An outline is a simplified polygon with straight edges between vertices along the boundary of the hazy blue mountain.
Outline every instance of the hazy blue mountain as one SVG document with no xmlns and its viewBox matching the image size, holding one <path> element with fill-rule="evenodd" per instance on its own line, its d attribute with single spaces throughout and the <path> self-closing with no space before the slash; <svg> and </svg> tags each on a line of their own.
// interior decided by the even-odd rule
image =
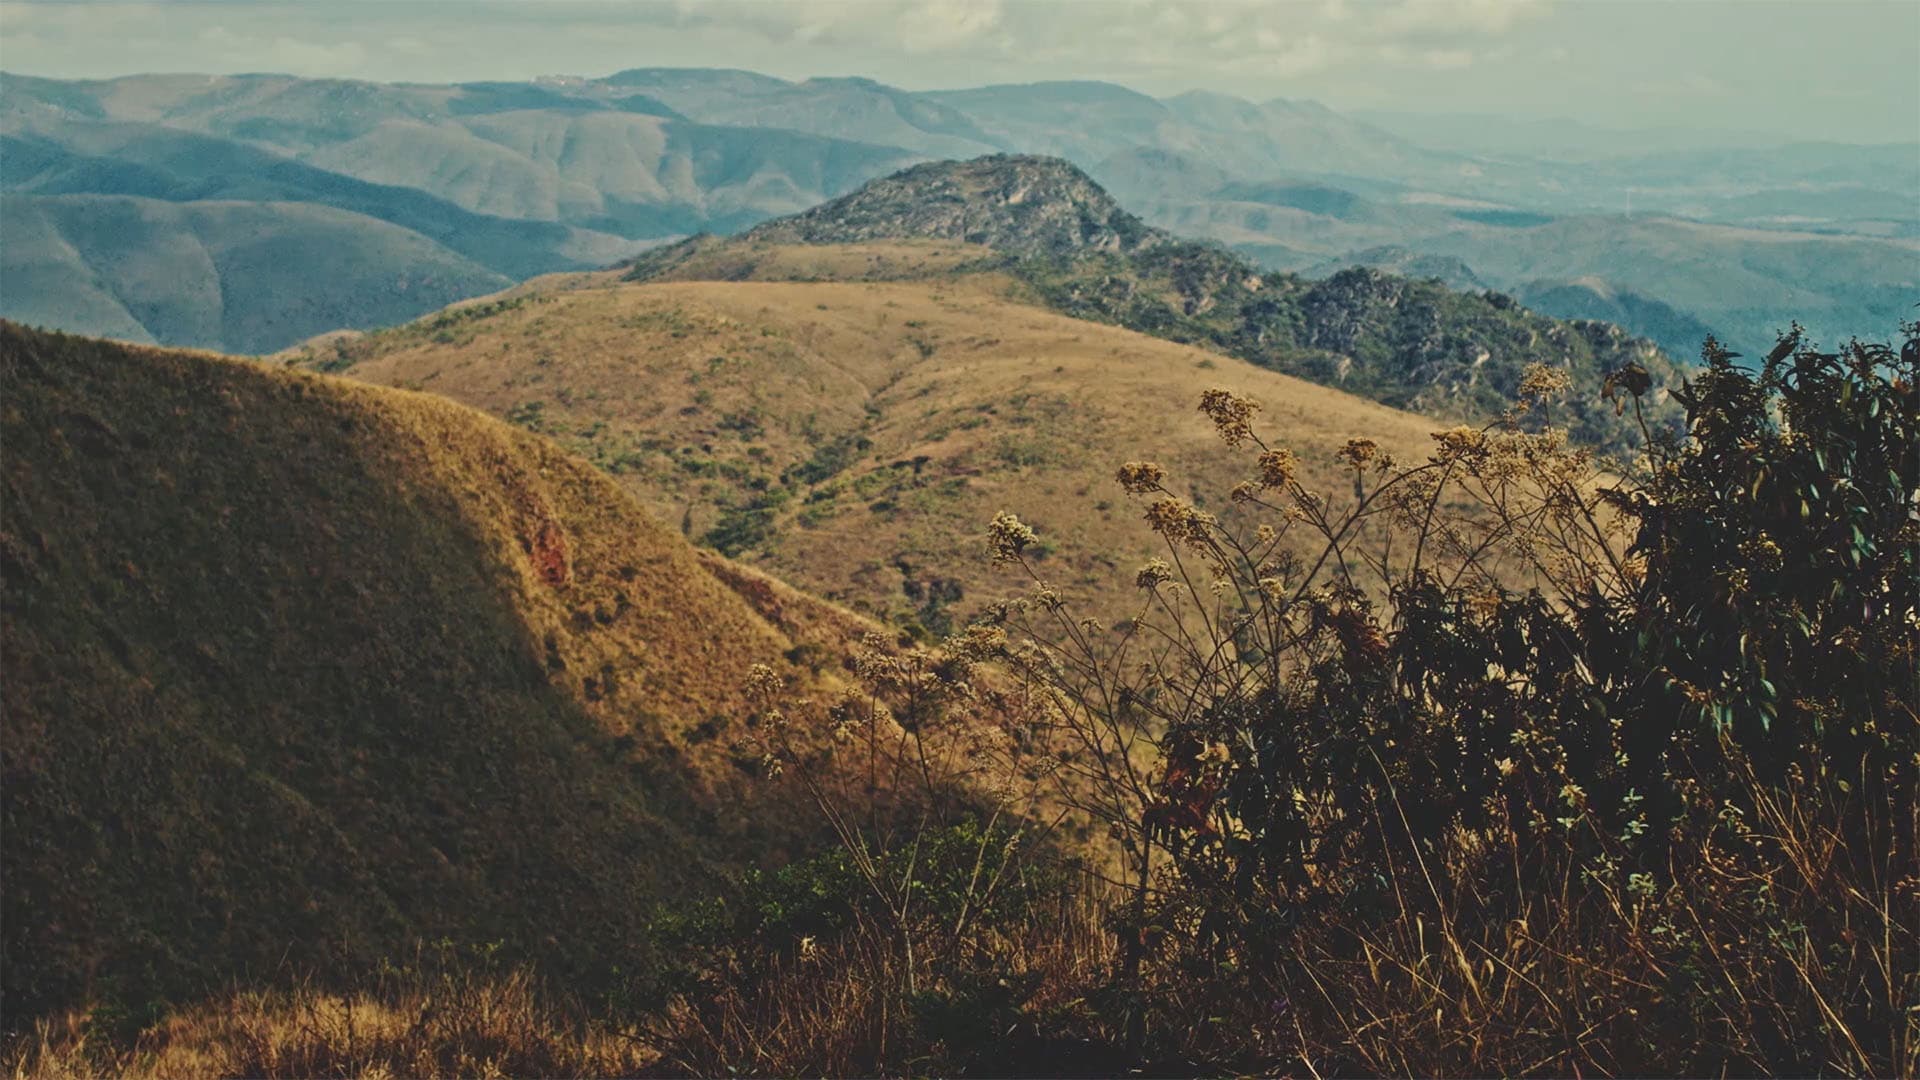
<svg viewBox="0 0 1920 1080">
<path fill-rule="evenodd" d="M 238 352 L 265 352 L 337 327 L 392 325 L 459 299 L 502 289 L 512 281 L 409 230 L 358 214 L 305 203 L 204 201 L 181 203 L 112 195 L 39 196 L 0 194 L 0 289 L 7 317 L 27 324 L 71 328 L 137 341 L 158 341 Z"/>
<path fill-rule="evenodd" d="M 1707 148 L 1763 148 L 1783 145 L 1792 140 L 1759 130 L 1733 131 L 1679 127 L 1626 129 L 1590 124 L 1566 118 L 1518 117 L 1487 113 L 1440 113 L 1361 108 L 1351 115 L 1384 130 L 1422 146 L 1479 157 L 1514 157 L 1538 160 L 1574 162 L 1667 151 Z"/>
<path fill-rule="evenodd" d="M 820 78 L 794 83 L 749 73 L 692 69 L 652 68 L 621 72 L 598 81 L 606 85 L 636 88 L 698 121 L 713 124 L 787 129 L 900 147 L 933 157 L 966 157 L 1007 147 L 992 138 L 964 114 L 927 98 L 862 78 Z"/>
<path fill-rule="evenodd" d="M 0 314 L 74 330 L 163 343 L 271 350 L 336 326 L 365 327 L 396 321 L 541 273 L 610 265 L 661 239 L 699 230 L 730 230 L 806 208 L 918 157 L 908 150 L 782 129 L 701 124 L 635 86 L 553 82 L 418 86 L 260 76 L 149 76 L 73 82 L 0 75 L 0 190 L 10 195 Z M 288 260 L 273 276 L 298 312 L 275 312 L 276 293 L 239 287 L 218 289 L 212 310 L 197 292 L 210 278 L 189 254 L 239 220 L 259 222 Z M 134 226 L 78 247 L 70 242 L 88 207 L 112 207 Z M 171 293 L 162 303 L 133 300 L 110 272 L 118 261 L 142 267 L 136 297 L 153 290 Z M 302 252 L 295 236 L 318 244 L 325 235 L 328 251 Z M 395 284 L 370 297 L 363 291 L 390 276 Z M 139 202 L 89 203 L 83 197 L 122 197 Z M 146 201 L 196 209 L 170 212 Z"/>
<path fill-rule="evenodd" d="M 733 232 L 817 205 L 919 160 L 1013 153 L 1058 155 L 1080 166 L 1154 226 L 1223 243 L 1271 268 L 1322 275 L 1356 264 L 1541 297 L 1540 310 L 1603 311 L 1682 356 L 1698 347 L 1686 337 L 1710 326 L 1744 349 L 1764 347 L 1782 311 L 1793 311 L 1827 337 L 1883 327 L 1920 295 L 1920 147 L 1789 144 L 1762 135 L 1548 129 L 1524 120 L 1342 114 L 1309 101 L 1254 101 L 1200 91 L 1159 99 L 1115 84 L 1079 80 L 914 93 L 862 78 L 779 79 L 744 71 L 642 67 L 605 77 L 421 86 L 282 76 L 153 75 L 68 81 L 0 75 L 0 189 L 17 196 L 120 196 L 188 206 L 206 202 L 329 209 L 371 231 L 356 246 L 389 251 L 391 228 L 418 238 L 408 250 L 503 278 L 612 263 L 660 241 L 695 232 Z M 72 329 L 137 336 L 107 290 L 41 297 L 47 278 L 15 274 L 0 313 L 68 311 Z M 21 222 L 7 267 L 71 265 L 46 228 Z M 147 230 L 128 234 L 126 256 L 144 260 L 192 246 Z M 301 289 L 332 297 L 349 282 L 323 278 L 314 259 Z M 341 311 L 389 310 L 337 296 Z M 145 329 L 163 343 L 206 341 Z"/>
</svg>

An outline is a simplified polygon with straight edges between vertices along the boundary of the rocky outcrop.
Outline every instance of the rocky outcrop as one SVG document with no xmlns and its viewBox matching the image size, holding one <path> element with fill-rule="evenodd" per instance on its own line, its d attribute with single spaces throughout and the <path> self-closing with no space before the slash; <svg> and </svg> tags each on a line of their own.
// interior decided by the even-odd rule
<svg viewBox="0 0 1920 1080">
<path fill-rule="evenodd" d="M 1068 255 L 1090 252 L 1129 253 L 1169 241 L 1169 235 L 1151 228 L 1120 207 L 1096 182 L 1067 161 L 1049 157 L 994 155 L 963 162 L 929 162 L 872 182 L 852 193 L 805 212 L 759 226 L 741 237 L 746 241 L 782 244 L 853 243 L 883 240 L 932 239 L 983 245 L 1013 256 Z"/>
</svg>

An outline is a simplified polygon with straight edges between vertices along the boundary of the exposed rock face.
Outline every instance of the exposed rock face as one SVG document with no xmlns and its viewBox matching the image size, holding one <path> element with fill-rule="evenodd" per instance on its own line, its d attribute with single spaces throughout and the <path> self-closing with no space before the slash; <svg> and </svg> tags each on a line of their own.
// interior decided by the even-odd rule
<svg viewBox="0 0 1920 1080">
<path fill-rule="evenodd" d="M 872 182 L 850 194 L 800 214 L 758 226 L 742 239 L 770 243 L 854 243 L 879 240 L 933 239 L 980 244 L 1014 255 L 1064 255 L 1097 251 L 1125 253 L 1167 242 L 1169 235 L 1149 227 L 1123 209 L 1080 169 L 1059 158 L 995 155 L 967 161 L 926 163 Z"/>
<path fill-rule="evenodd" d="M 1373 326 L 1390 317 L 1389 313 L 1399 305 L 1407 290 L 1407 281 L 1367 267 L 1355 267 L 1340 272 L 1311 288 L 1303 295 L 1300 306 L 1304 316 L 1304 344 L 1337 353 L 1351 353 Z"/>
</svg>

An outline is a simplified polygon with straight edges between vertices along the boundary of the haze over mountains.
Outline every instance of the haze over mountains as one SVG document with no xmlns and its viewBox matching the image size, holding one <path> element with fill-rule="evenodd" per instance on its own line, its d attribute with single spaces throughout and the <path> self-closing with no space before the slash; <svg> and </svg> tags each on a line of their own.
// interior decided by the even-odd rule
<svg viewBox="0 0 1920 1080">
<path fill-rule="evenodd" d="M 1614 320 L 1685 358 L 1708 330 L 1749 352 L 1764 347 L 1784 310 L 1825 340 L 1895 323 L 1920 287 L 1920 159 L 1911 146 L 1663 149 L 1641 156 L 1514 154 L 1499 136 L 1440 127 L 1426 143 L 1304 101 L 1251 102 L 1201 91 L 1158 100 L 1108 83 L 1077 82 L 912 93 L 859 78 L 791 82 L 734 70 L 638 69 L 606 77 L 434 86 L 266 76 L 146 76 L 79 82 L 8 76 L 0 84 L 1 313 L 29 322 L 137 340 L 266 352 L 334 328 L 386 325 L 539 273 L 603 266 L 679 234 L 734 230 L 805 208 L 918 160 L 1001 152 L 1052 153 L 1077 163 L 1151 224 L 1229 244 L 1268 267 L 1324 275 L 1354 263 L 1508 292 L 1545 313 Z"/>
</svg>

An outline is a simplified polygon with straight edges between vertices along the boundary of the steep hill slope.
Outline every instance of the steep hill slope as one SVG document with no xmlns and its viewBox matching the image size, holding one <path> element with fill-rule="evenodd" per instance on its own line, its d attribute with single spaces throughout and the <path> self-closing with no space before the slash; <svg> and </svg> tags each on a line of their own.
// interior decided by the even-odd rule
<svg viewBox="0 0 1920 1080">
<path fill-rule="evenodd" d="M 792 838 L 796 816 L 759 807 L 728 749 L 747 667 L 760 661 L 824 691 L 834 678 L 788 662 L 789 654 L 833 658 L 862 623 L 691 548 L 594 469 L 538 438 L 444 400 L 206 356 L 121 346 L 0 325 L 0 470 L 5 709 L 0 719 L 0 874 L 5 880 L 0 956 L 8 1025 L 83 999 L 136 1011 L 219 984 L 360 971 L 424 938 L 501 946 L 587 985 L 611 965 L 640 963 L 630 951 L 649 899 L 705 881 L 714 868 Z"/>
<path fill-rule="evenodd" d="M 1352 485 L 1332 456 L 1350 437 L 1369 437 L 1403 458 L 1425 454 L 1434 423 L 1221 355 L 1100 324 L 1072 319 L 1008 298 L 1016 284 L 1001 274 L 963 272 L 991 252 L 946 243 L 811 247 L 746 246 L 728 281 L 622 283 L 607 275 L 570 279 L 381 333 L 321 342 L 290 355 L 296 363 L 445 394 L 550 435 L 595 461 L 686 534 L 753 562 L 806 589 L 933 631 L 1024 584 L 994 570 L 981 552 L 985 525 L 997 511 L 1012 510 L 1034 524 L 1049 546 L 1048 576 L 1118 618 L 1137 604 L 1130 571 L 1160 547 L 1111 476 L 1121 461 L 1151 457 L 1194 479 L 1205 505 L 1222 509 L 1240 471 L 1194 406 L 1205 388 L 1231 386 L 1263 401 L 1269 426 L 1297 450 L 1307 478 L 1333 491 Z M 864 270 L 912 280 L 858 281 Z"/>
<path fill-rule="evenodd" d="M 1599 322 L 1566 323 L 1533 313 L 1502 294 L 1452 291 L 1437 281 L 1410 281 L 1362 269 L 1315 282 L 1286 273 L 1264 273 L 1249 261 L 1220 247 L 1180 239 L 1142 224 L 1074 165 L 1057 158 L 990 156 L 963 163 L 928 163 L 902 171 L 800 215 L 763 224 L 731 242 L 691 242 L 662 249 L 638 260 L 629 275 L 635 280 L 742 276 L 763 246 L 798 243 L 830 245 L 881 239 L 964 241 L 1000 254 L 999 269 L 1024 283 L 1030 298 L 1070 316 L 1105 321 L 1184 343 L 1201 344 L 1279 371 L 1352 390 L 1390 405 L 1448 419 L 1484 419 L 1510 403 L 1527 364 L 1538 361 L 1566 368 L 1574 386 L 1567 423 L 1576 439 L 1616 447 L 1634 436 L 1633 424 L 1598 402 L 1604 375 L 1630 362 L 1644 365 L 1664 384 L 1677 372 L 1655 344 Z M 1308 189 L 1336 202 L 1342 193 Z"/>
</svg>

